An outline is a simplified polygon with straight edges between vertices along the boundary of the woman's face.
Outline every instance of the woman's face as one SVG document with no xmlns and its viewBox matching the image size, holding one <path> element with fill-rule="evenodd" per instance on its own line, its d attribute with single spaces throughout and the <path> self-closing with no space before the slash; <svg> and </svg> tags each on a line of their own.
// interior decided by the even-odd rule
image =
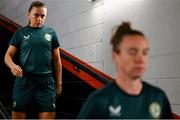
<svg viewBox="0 0 180 120">
<path fill-rule="evenodd" d="M 118 47 L 119 51 L 120 51 L 119 53 L 113 52 L 113 59 L 116 65 L 117 71 L 118 74 L 122 74 L 127 76 L 133 79 L 136 79 L 142 77 L 146 69 L 148 61 L 148 53 L 149 49 L 148 46 L 148 42 L 145 37 L 138 35 L 127 35 L 126 37 L 125 35 L 122 41 Z"/>
<path fill-rule="evenodd" d="M 46 19 L 47 9 L 46 7 L 33 7 L 29 13 L 28 12 L 28 17 L 30 22 L 30 26 L 33 27 L 42 27 L 40 26 L 44 25 L 45 19 Z"/>
</svg>

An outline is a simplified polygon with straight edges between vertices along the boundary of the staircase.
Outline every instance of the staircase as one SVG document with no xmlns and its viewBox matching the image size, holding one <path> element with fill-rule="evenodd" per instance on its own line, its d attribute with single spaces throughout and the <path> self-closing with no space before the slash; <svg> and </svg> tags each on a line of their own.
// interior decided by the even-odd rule
<svg viewBox="0 0 180 120">
<path fill-rule="evenodd" d="M 62 94 L 61 96 L 57 98 L 56 105 L 56 118 L 59 119 L 75 119 L 78 114 L 81 107 L 91 92 L 98 89 L 102 88 L 105 84 L 113 80 L 112 79 L 112 78 L 103 73 L 77 58 L 76 57 L 61 49 L 60 48 L 60 53 L 62 61 L 63 69 L 62 77 L 63 81 L 63 87 Z M 10 71 L 5 65 L 3 61 L 4 55 L 7 49 L 9 41 L 13 34 L 16 30 L 17 29 L 21 27 L 12 21 L 0 15 L 0 49 L 1 47 L 0 56 L 0 119 L 6 117 L 7 120 L 7 118 L 11 118 L 12 104 L 12 90 L 14 82 L 14 78 L 11 73 Z M 28 110 L 27 118 L 38 118 L 38 116 L 36 111 L 33 107 Z M 174 118 L 176 119 L 180 118 L 180 116 L 177 115 L 173 113 Z M 19 55 L 15 56 L 15 61 L 18 62 L 18 56 Z M 3 115 L 1 115 L 1 111 L 4 111 Z"/>
</svg>

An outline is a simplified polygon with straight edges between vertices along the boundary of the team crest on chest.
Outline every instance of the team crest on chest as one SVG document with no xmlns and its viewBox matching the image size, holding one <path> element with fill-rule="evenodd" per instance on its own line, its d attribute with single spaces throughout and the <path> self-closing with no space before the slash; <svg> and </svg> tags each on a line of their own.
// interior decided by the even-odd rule
<svg viewBox="0 0 180 120">
<path fill-rule="evenodd" d="M 52 38 L 51 34 L 46 33 L 44 36 L 47 41 L 51 41 L 52 39 Z"/>
<path fill-rule="evenodd" d="M 160 118 L 162 108 L 161 110 L 161 108 L 160 104 L 156 102 L 155 102 L 151 103 L 151 105 L 149 107 L 149 111 L 152 116 L 152 117 L 158 119 L 156 118 Z"/>
</svg>

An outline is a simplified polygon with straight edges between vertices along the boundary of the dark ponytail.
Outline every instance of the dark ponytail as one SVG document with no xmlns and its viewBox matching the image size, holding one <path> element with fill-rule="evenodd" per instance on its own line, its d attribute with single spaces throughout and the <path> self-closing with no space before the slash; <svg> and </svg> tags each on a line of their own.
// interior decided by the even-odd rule
<svg viewBox="0 0 180 120">
<path fill-rule="evenodd" d="M 117 26 L 114 28 L 113 27 L 111 40 L 110 42 L 112 46 L 112 51 L 115 52 L 119 53 L 120 51 L 118 48 L 119 45 L 122 41 L 124 37 L 124 36 L 129 35 L 138 35 L 143 36 L 145 35 L 141 32 L 137 30 L 131 28 L 131 24 L 128 22 L 123 22 L 121 25 Z"/>
<path fill-rule="evenodd" d="M 44 3 L 40 1 L 35 1 L 33 2 L 32 2 L 29 8 L 29 13 L 31 11 L 33 7 L 46 7 Z"/>
</svg>

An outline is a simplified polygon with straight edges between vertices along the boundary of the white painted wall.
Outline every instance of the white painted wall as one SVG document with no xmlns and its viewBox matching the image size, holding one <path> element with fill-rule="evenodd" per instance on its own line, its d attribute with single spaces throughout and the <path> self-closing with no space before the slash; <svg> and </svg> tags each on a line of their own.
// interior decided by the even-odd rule
<svg viewBox="0 0 180 120">
<path fill-rule="evenodd" d="M 165 90 L 169 98 L 174 112 L 180 115 L 180 94 L 177 92 L 180 91 L 180 46 L 179 48 L 180 42 L 179 38 L 180 28 L 180 24 L 178 24 L 180 20 L 180 0 L 98 0 L 94 2 L 88 2 L 88 0 L 45 0 L 48 7 L 47 25 L 53 27 L 57 32 L 60 39 L 61 47 L 65 49 L 81 59 L 89 63 L 104 72 L 112 76 L 116 75 L 115 74 L 115 69 L 112 63 L 111 56 L 111 46 L 109 45 L 110 37 L 111 30 L 113 26 L 119 24 L 123 21 L 129 20 L 133 25 L 133 27 L 138 29 L 143 30 L 149 40 L 150 46 L 150 56 L 149 67 L 147 72 L 144 77 L 144 80 L 150 82 L 150 83 L 160 87 Z M 26 16 L 27 10 L 32 0 L 0 0 L 0 13 L 18 23 L 22 25 L 26 25 L 27 23 Z"/>
<path fill-rule="evenodd" d="M 111 28 L 116 25 L 124 21 L 128 20 L 132 22 L 134 28 L 141 30 L 143 30 L 149 40 L 150 46 L 150 58 L 148 71 L 144 77 L 144 80 L 150 82 L 150 83 L 160 87 L 165 90 L 170 100 L 173 111 L 180 114 L 180 95 L 178 91 L 180 91 L 180 50 L 180 46 L 179 48 L 180 42 L 179 38 L 180 28 L 180 24 L 177 23 L 180 21 L 180 0 L 104 0 L 104 35 L 103 44 L 104 42 L 105 51 L 104 58 L 108 58 L 104 60 L 104 71 L 112 76 L 112 67 L 110 67 L 111 59 L 109 57 L 111 53 L 109 43 Z"/>
</svg>

